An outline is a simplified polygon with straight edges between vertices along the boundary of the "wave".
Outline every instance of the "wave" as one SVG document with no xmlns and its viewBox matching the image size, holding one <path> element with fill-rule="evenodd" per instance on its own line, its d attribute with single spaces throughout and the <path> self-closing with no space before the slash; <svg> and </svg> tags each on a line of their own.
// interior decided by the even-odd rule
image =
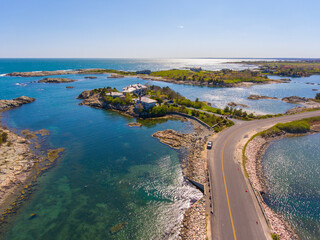
<svg viewBox="0 0 320 240">
<path fill-rule="evenodd" d="M 6 73 L 4 74 L 0 74 L 0 77 L 3 77 L 7 75 Z"/>
<path fill-rule="evenodd" d="M 23 86 L 23 87 L 28 85 L 25 83 L 15 83 L 15 85 L 19 86 Z"/>
</svg>

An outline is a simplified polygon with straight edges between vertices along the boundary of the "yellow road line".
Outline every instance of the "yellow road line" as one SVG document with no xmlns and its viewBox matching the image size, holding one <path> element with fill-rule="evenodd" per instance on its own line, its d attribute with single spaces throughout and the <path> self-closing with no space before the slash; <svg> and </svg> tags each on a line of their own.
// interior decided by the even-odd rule
<svg viewBox="0 0 320 240">
<path fill-rule="evenodd" d="M 243 128 L 239 128 L 238 130 L 234 132 L 228 137 L 223 146 L 221 156 L 221 161 L 223 177 L 225 189 L 227 201 L 230 217 L 232 227 L 234 238 L 234 240 L 237 240 L 234 224 L 233 220 L 232 213 L 229 200 L 228 192 L 226 182 L 224 170 L 223 159 L 223 155 L 225 147 L 230 138 L 236 133 L 242 129 Z"/>
<path fill-rule="evenodd" d="M 227 143 L 231 137 L 243 128 L 250 126 L 251 125 L 246 125 L 248 126 L 241 127 L 236 131 L 234 132 L 230 135 L 229 136 L 225 142 L 222 149 L 221 156 L 221 161 L 223 177 L 225 189 L 227 201 L 230 217 L 232 227 L 234 238 L 234 240 L 237 240 L 236 233 L 235 234 L 235 229 L 230 204 L 228 193 L 226 182 L 224 170 L 223 160 L 224 150 Z M 273 119 L 270 119 L 270 121 L 266 121 L 266 123 L 270 122 L 271 123 Z M 289 119 L 288 121 L 290 121 Z"/>
</svg>

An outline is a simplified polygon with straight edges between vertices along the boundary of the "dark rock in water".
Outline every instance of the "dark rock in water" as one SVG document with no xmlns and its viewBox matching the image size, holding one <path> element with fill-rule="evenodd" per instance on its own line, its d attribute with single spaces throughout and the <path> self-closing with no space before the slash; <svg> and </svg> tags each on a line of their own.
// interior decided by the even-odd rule
<svg viewBox="0 0 320 240">
<path fill-rule="evenodd" d="M 74 82 L 77 80 L 74 80 L 66 78 L 45 78 L 43 79 L 38 81 L 38 83 L 63 83 Z"/>
<path fill-rule="evenodd" d="M 92 76 L 87 76 L 83 78 L 87 79 L 96 79 L 98 77 Z"/>
<path fill-rule="evenodd" d="M 318 89 L 312 89 L 312 91 L 318 91 Z"/>
<path fill-rule="evenodd" d="M 66 88 L 71 89 L 75 87 L 72 86 L 66 86 Z"/>
<path fill-rule="evenodd" d="M 112 235 L 113 234 L 114 234 L 118 232 L 124 228 L 128 223 L 126 222 L 122 222 L 124 223 L 120 223 L 114 226 L 109 229 Z"/>
</svg>

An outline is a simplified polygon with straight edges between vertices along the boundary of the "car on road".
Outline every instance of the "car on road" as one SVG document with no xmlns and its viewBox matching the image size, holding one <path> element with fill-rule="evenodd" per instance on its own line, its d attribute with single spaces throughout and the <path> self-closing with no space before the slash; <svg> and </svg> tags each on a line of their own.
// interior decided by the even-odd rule
<svg viewBox="0 0 320 240">
<path fill-rule="evenodd" d="M 211 149 L 212 147 L 212 141 L 209 141 L 207 145 L 207 149 Z"/>
</svg>

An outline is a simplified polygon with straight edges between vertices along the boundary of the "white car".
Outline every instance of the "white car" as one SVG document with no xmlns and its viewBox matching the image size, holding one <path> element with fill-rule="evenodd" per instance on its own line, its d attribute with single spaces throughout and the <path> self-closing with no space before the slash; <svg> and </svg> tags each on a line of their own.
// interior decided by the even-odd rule
<svg viewBox="0 0 320 240">
<path fill-rule="evenodd" d="M 207 149 L 211 149 L 212 147 L 212 141 L 209 141 L 207 145 Z"/>
</svg>

